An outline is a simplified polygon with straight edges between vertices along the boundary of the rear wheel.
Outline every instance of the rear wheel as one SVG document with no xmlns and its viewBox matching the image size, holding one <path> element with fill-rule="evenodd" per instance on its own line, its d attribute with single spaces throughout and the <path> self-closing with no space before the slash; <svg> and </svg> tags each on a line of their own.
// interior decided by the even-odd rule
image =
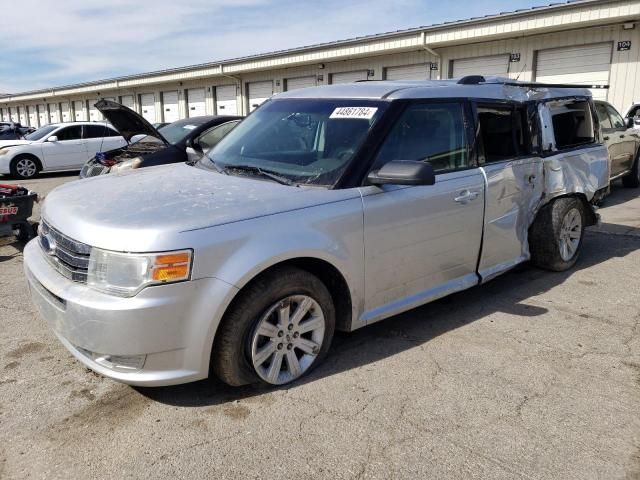
<svg viewBox="0 0 640 480">
<path fill-rule="evenodd" d="M 218 378 L 231 385 L 241 385 L 258 381 L 273 385 L 282 385 L 297 380 L 321 362 L 326 355 L 332 339 L 335 327 L 335 309 L 328 289 L 317 277 L 305 271 L 291 267 L 284 267 L 265 274 L 247 287 L 233 304 L 223 320 L 215 339 L 212 352 L 212 369 Z"/>
<path fill-rule="evenodd" d="M 29 155 L 21 155 L 12 160 L 10 167 L 12 176 L 21 179 L 29 179 L 35 177 L 40 170 L 40 166 L 39 162 L 36 158 Z"/>
<path fill-rule="evenodd" d="M 559 198 L 541 209 L 529 231 L 529 241 L 532 263 L 541 268 L 556 271 L 563 271 L 572 267 L 577 260 L 582 244 L 585 225 L 585 215 L 583 202 L 574 197 Z"/>
<path fill-rule="evenodd" d="M 640 187 L 640 169 L 639 162 L 640 158 L 636 156 L 631 172 L 624 176 L 622 179 L 623 186 L 627 188 L 635 188 Z"/>
</svg>

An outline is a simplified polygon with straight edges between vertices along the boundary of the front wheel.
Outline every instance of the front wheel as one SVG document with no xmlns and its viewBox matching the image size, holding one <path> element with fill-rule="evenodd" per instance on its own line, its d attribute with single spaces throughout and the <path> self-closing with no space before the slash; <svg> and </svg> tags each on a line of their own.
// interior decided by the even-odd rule
<svg viewBox="0 0 640 480">
<path fill-rule="evenodd" d="M 11 162 L 10 167 L 11 173 L 13 177 L 21 179 L 30 179 L 36 176 L 40 169 L 38 162 L 35 158 L 29 156 L 23 155 L 25 156 L 18 156 Z"/>
<path fill-rule="evenodd" d="M 574 197 L 563 197 L 555 200 L 541 209 L 529 231 L 529 243 L 532 263 L 541 268 L 554 271 L 563 271 L 569 269 L 576 263 L 582 244 L 585 225 L 585 215 L 583 202 Z"/>
<path fill-rule="evenodd" d="M 242 385 L 257 381 L 273 385 L 282 385 L 295 381 L 320 363 L 327 353 L 335 330 L 335 309 L 328 289 L 317 277 L 305 271 L 291 267 L 284 267 L 265 274 L 250 284 L 233 303 L 221 324 L 215 338 L 212 354 L 212 368 L 217 377 L 230 385 Z"/>
</svg>

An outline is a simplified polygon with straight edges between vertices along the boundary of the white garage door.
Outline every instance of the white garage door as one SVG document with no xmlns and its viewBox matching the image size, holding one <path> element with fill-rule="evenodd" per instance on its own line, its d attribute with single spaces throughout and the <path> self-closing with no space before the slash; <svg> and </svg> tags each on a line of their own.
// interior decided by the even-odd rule
<svg viewBox="0 0 640 480">
<path fill-rule="evenodd" d="M 155 103 L 155 99 L 154 94 L 150 94 L 141 94 L 140 96 L 141 114 L 145 119 L 151 123 L 156 123 Z"/>
<path fill-rule="evenodd" d="M 7 108 L 3 108 L 2 111 L 2 120 L 6 122 L 7 122 L 11 121 L 10 116 L 9 109 Z"/>
<path fill-rule="evenodd" d="M 49 103 L 48 106 L 49 113 L 50 123 L 59 123 L 60 121 L 60 117 L 58 107 L 58 105 L 54 103 Z"/>
<path fill-rule="evenodd" d="M 48 112 L 47 111 L 46 105 L 42 104 L 38 104 L 37 107 L 38 114 L 39 126 L 43 126 L 49 124 Z"/>
<path fill-rule="evenodd" d="M 38 125 L 37 120 L 37 116 L 36 107 L 32 105 L 31 105 L 27 107 L 28 109 L 28 117 L 29 125 L 33 127 L 37 127 Z"/>
<path fill-rule="evenodd" d="M 120 101 L 121 105 L 122 105 L 133 110 L 134 110 L 134 99 L 133 95 L 125 95 L 120 97 Z"/>
<path fill-rule="evenodd" d="M 495 55 L 490 56 L 462 59 L 457 59 L 453 61 L 453 66 L 452 77 L 456 78 L 473 75 L 508 77 L 509 63 L 509 55 Z"/>
<path fill-rule="evenodd" d="M 262 82 L 251 82 L 247 84 L 248 89 L 249 107 L 249 112 L 254 110 L 265 101 L 273 95 L 273 81 L 264 81 Z"/>
<path fill-rule="evenodd" d="M 331 75 L 331 84 L 351 83 L 360 80 L 367 80 L 367 70 L 359 70 L 361 71 L 343 72 L 339 73 L 335 73 Z"/>
<path fill-rule="evenodd" d="M 75 121 L 85 121 L 86 119 L 84 109 L 84 102 L 80 101 L 75 101 L 73 102 L 74 112 L 74 117 Z"/>
<path fill-rule="evenodd" d="M 409 65 L 393 67 L 388 67 L 386 70 L 386 80 L 426 80 L 430 78 L 430 64 L 415 64 L 413 65 Z"/>
<path fill-rule="evenodd" d="M 97 98 L 88 101 L 89 109 L 89 121 L 102 121 L 103 117 L 101 113 L 100 113 L 94 105 L 100 100 Z"/>
<path fill-rule="evenodd" d="M 178 95 L 178 91 L 169 91 L 162 93 L 163 113 L 163 121 L 169 123 L 179 120 Z"/>
<path fill-rule="evenodd" d="M 289 91 L 302 88 L 313 87 L 317 85 L 316 76 L 307 76 L 305 77 L 301 77 L 285 79 L 285 87 L 286 91 Z"/>
<path fill-rule="evenodd" d="M 69 109 L 69 103 L 67 102 L 61 102 L 60 107 L 60 113 L 61 111 L 60 120 L 63 122 L 70 122 L 71 120 L 71 115 Z"/>
<path fill-rule="evenodd" d="M 187 90 L 187 103 L 188 101 L 187 116 L 192 117 L 202 116 L 206 114 L 205 92 L 204 88 L 200 89 L 191 89 Z"/>
<path fill-rule="evenodd" d="M 216 87 L 216 114 L 221 115 L 237 115 L 237 90 L 236 85 L 228 85 Z"/>
<path fill-rule="evenodd" d="M 26 107 L 18 107 L 19 115 L 19 123 L 21 123 L 21 125 L 25 126 L 29 125 L 28 121 L 28 117 L 26 109 Z"/>
<path fill-rule="evenodd" d="M 536 81 L 546 83 L 563 83 L 585 85 L 608 85 L 612 48 L 611 44 L 606 43 L 538 51 L 535 76 Z M 600 89 L 595 89 L 592 96 L 597 99 L 606 99 L 608 90 Z"/>
</svg>

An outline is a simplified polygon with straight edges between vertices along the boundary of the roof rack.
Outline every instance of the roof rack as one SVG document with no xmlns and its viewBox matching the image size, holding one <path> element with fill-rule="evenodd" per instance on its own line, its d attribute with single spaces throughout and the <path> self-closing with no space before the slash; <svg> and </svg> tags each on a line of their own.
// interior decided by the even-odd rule
<svg viewBox="0 0 640 480">
<path fill-rule="evenodd" d="M 466 85 L 503 85 L 528 88 L 575 88 L 598 89 L 608 89 L 611 87 L 607 84 L 603 85 L 584 85 L 553 83 L 529 82 L 507 81 L 487 81 L 484 76 L 478 75 L 469 75 L 462 78 L 456 83 Z"/>
</svg>

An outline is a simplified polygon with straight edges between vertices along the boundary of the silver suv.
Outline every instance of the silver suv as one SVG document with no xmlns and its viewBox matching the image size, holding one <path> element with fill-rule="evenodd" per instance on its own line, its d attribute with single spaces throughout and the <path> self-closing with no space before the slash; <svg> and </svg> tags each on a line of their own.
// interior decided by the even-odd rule
<svg viewBox="0 0 640 480">
<path fill-rule="evenodd" d="M 542 268 L 559 271 L 572 267 L 579 254 L 585 227 L 598 221 L 592 205 L 608 188 L 608 160 L 590 93 L 586 89 L 520 84 L 497 78 L 467 77 L 459 81 L 417 82 L 371 82 L 304 89 L 277 95 L 250 115 L 195 166 L 176 164 L 93 178 L 60 186 L 48 195 L 43 208 L 40 235 L 24 249 L 25 270 L 35 304 L 63 344 L 88 368 L 128 384 L 152 386 L 183 383 L 207 377 L 212 372 L 231 386 L 258 381 L 284 385 L 309 372 L 327 355 L 335 329 L 350 331 L 489 280 L 528 259 Z"/>
</svg>

